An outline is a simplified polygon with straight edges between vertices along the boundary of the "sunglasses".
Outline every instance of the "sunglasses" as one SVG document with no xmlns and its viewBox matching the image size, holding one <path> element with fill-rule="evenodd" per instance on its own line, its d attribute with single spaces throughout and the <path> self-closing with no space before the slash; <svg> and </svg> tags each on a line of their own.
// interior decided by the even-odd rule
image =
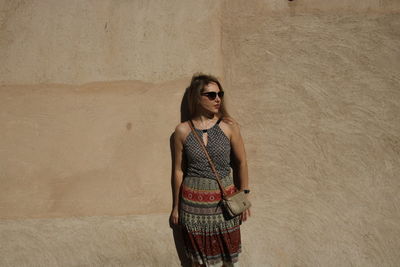
<svg viewBox="0 0 400 267">
<path fill-rule="evenodd" d="M 218 94 L 218 97 L 222 99 L 224 95 L 224 92 L 222 91 L 219 92 L 218 93 L 216 92 L 208 92 L 200 94 L 203 95 L 207 96 L 209 100 L 215 100 Z"/>
</svg>

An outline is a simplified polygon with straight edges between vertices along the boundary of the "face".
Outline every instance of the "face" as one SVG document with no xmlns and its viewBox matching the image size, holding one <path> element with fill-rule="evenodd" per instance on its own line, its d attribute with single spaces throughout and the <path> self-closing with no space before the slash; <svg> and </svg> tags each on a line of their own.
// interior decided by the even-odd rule
<svg viewBox="0 0 400 267">
<path fill-rule="evenodd" d="M 206 85 L 202 94 L 200 97 L 200 104 L 202 108 L 210 112 L 214 113 L 218 113 L 222 100 L 218 95 L 217 95 L 215 99 L 211 99 L 206 95 L 204 95 L 205 93 L 210 92 L 215 92 L 217 93 L 221 91 L 216 83 L 208 83 L 210 84 Z"/>
</svg>

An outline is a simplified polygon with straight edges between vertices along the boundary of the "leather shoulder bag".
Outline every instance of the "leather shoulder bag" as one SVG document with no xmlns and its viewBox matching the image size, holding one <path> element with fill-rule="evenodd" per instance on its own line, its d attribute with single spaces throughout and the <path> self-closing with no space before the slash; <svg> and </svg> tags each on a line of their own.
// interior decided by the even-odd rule
<svg viewBox="0 0 400 267">
<path fill-rule="evenodd" d="M 194 135 L 200 144 L 204 152 L 215 175 L 222 194 L 222 205 L 228 216 L 232 218 L 239 215 L 247 209 L 251 207 L 251 203 L 247 198 L 244 190 L 239 190 L 234 193 L 230 195 L 227 194 L 223 187 L 220 179 L 216 169 L 207 151 L 203 142 L 200 138 L 196 131 L 195 131 L 193 122 L 189 119 L 189 124 Z"/>
</svg>

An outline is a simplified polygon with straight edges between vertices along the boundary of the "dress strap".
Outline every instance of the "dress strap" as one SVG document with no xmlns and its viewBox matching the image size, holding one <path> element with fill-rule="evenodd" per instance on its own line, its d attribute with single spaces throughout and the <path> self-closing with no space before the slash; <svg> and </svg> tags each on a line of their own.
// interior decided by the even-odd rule
<svg viewBox="0 0 400 267">
<path fill-rule="evenodd" d="M 220 122 L 223 118 L 222 117 L 218 119 L 216 123 L 215 123 L 213 127 L 212 127 L 208 129 L 199 129 L 195 128 L 195 127 L 191 119 L 188 120 L 188 123 L 192 125 L 195 130 L 200 130 L 204 133 L 205 133 L 212 128 L 216 127 L 215 126 L 216 125 L 220 123 Z"/>
</svg>

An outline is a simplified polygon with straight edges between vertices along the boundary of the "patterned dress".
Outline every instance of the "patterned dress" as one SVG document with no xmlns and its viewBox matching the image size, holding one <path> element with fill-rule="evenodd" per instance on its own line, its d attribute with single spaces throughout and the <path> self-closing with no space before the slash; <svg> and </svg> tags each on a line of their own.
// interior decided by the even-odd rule
<svg viewBox="0 0 400 267">
<path fill-rule="evenodd" d="M 184 150 L 187 162 L 186 174 L 182 183 L 182 193 L 180 197 L 180 212 L 179 221 L 182 226 L 186 255 L 191 259 L 207 266 L 212 266 L 216 264 L 222 265 L 222 261 L 237 265 L 239 253 L 241 252 L 241 244 L 240 225 L 243 223 L 238 215 L 232 219 L 227 218 L 220 206 L 221 192 L 211 167 L 210 166 L 206 156 L 194 134 L 191 131 L 184 141 Z M 219 119 L 216 124 L 207 130 L 208 137 L 206 148 L 220 176 L 222 184 L 228 194 L 238 191 L 234 184 L 230 164 L 230 155 L 231 147 L 229 138 L 224 133 L 219 126 L 221 119 Z M 202 129 L 195 129 L 201 139 L 203 134 Z"/>
</svg>

